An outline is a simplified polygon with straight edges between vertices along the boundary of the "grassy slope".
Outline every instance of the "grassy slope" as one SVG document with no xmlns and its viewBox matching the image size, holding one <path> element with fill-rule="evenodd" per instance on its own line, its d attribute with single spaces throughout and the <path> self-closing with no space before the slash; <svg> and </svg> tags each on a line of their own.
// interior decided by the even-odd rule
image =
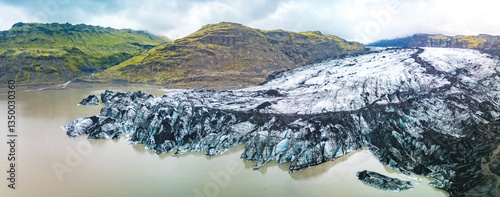
<svg viewBox="0 0 500 197">
<path fill-rule="evenodd" d="M 166 45 L 159 46 L 144 54 L 135 57 L 103 72 L 87 78 L 91 81 L 110 82 L 111 79 L 137 83 L 147 83 L 159 85 L 170 85 L 186 87 L 193 87 L 224 88 L 230 83 L 236 85 L 230 87 L 246 86 L 263 82 L 268 74 L 277 71 L 293 68 L 326 58 L 324 54 L 318 55 L 324 49 L 331 49 L 327 55 L 330 57 L 347 53 L 356 53 L 364 50 L 364 46 L 358 43 L 348 42 L 333 35 L 324 35 L 319 32 L 305 32 L 297 33 L 280 30 L 266 31 L 255 29 L 238 24 L 222 23 L 205 25 L 199 30 L 183 38 Z"/>
<path fill-rule="evenodd" d="M 57 83 L 67 80 L 71 80 L 81 75 L 93 73 L 116 65 L 132 57 L 148 50 L 162 43 L 171 42 L 167 38 L 155 36 L 141 31 L 126 30 L 120 30 L 96 26 L 63 24 L 54 23 L 50 24 L 28 23 L 16 23 L 10 30 L 0 32 L 0 70 L 4 71 L 2 76 L 0 73 L 0 81 L 5 81 L 14 78 L 21 84 Z"/>
</svg>

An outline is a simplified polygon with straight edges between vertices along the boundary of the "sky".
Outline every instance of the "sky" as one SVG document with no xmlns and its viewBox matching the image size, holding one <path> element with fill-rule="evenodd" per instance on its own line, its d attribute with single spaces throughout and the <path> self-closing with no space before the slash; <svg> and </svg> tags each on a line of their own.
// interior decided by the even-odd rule
<svg viewBox="0 0 500 197">
<path fill-rule="evenodd" d="M 383 39 L 387 39 L 410 36 L 416 33 L 422 33 L 452 35 L 470 35 L 485 34 L 500 35 L 500 1 L 496 0 L 344 0 L 238 0 L 84 0 L 72 1 L 68 0 L 0 0 L 0 30 L 7 30 L 14 24 L 18 22 L 63 23 L 96 25 L 121 29 L 126 28 L 145 31 L 173 39 L 181 38 L 194 32 L 206 24 L 222 22 L 236 22 L 254 28 L 269 30 L 279 29 L 298 32 L 307 31 L 320 31 L 324 34 L 336 35 L 345 39 L 364 43 L 368 43 Z"/>
</svg>

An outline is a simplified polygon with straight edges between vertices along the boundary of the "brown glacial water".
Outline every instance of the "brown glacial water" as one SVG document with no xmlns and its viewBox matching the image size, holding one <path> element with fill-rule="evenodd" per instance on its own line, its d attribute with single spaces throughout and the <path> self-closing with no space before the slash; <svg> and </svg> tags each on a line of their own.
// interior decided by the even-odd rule
<svg viewBox="0 0 500 197">
<path fill-rule="evenodd" d="M 106 88 L 50 90 L 31 90 L 24 88 L 16 88 L 16 126 L 17 132 L 15 152 L 16 156 L 15 189 L 8 188 L 9 166 L 8 155 L 10 151 L 7 134 L 7 89 L 3 87 L 0 91 L 0 122 L 1 128 L 0 143 L 0 196 L 44 197 L 65 196 L 280 196 L 428 196 L 449 196 L 446 192 L 428 186 L 429 179 L 419 176 L 407 176 L 384 166 L 367 150 L 360 150 L 333 161 L 316 166 L 297 173 L 289 174 L 287 164 L 277 166 L 272 162 L 257 170 L 252 170 L 253 162 L 242 160 L 240 156 L 244 147 L 241 145 L 213 158 L 206 158 L 203 152 L 189 153 L 175 158 L 168 153 L 159 155 L 144 149 L 144 145 L 130 145 L 125 140 L 125 136 L 118 140 L 87 140 L 85 136 L 70 139 L 60 127 L 78 118 L 98 114 L 102 106 L 92 107 L 75 105 L 90 94 L 100 95 Z M 357 180 L 356 172 L 366 169 L 405 180 L 413 180 L 416 186 L 413 190 L 396 193 L 376 189 Z M 159 96 L 166 93 L 156 87 L 144 87 L 128 86 L 108 88 L 115 91 L 142 91 Z"/>
</svg>

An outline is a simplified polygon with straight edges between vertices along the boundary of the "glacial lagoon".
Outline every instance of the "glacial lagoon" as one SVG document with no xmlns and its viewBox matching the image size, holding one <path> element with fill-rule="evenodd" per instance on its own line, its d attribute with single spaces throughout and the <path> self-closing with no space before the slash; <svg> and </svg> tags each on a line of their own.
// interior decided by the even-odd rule
<svg viewBox="0 0 500 197">
<path fill-rule="evenodd" d="M 124 137 L 118 140 L 87 140 L 85 135 L 70 139 L 60 127 L 78 118 L 98 114 L 103 105 L 92 107 L 75 105 L 90 94 L 98 95 L 107 89 L 123 92 L 140 90 L 157 96 L 167 93 L 158 87 L 144 86 L 127 86 L 122 87 L 52 90 L 33 90 L 25 88 L 16 88 L 16 105 L 18 136 L 16 190 L 8 188 L 7 173 L 2 173 L 2 186 L 0 190 L 0 196 L 158 196 L 448 196 L 447 192 L 427 186 L 430 180 L 420 176 L 407 176 L 384 166 L 366 149 L 353 152 L 338 159 L 295 173 L 288 173 L 288 164 L 276 165 L 271 161 L 258 170 L 253 170 L 254 161 L 246 161 L 240 157 L 244 149 L 241 145 L 213 158 L 204 157 L 204 152 L 186 153 L 178 157 L 171 156 L 172 152 L 158 155 L 140 145 L 129 145 Z M 416 186 L 413 190 L 396 193 L 377 189 L 366 185 L 357 179 L 356 171 L 368 170 L 404 180 L 412 180 Z M 1 159 L 0 168 L 7 172 L 7 144 L 3 142 L 0 149 Z M 3 88 L 0 92 L 0 111 L 7 112 L 7 89 Z M 2 127 L 6 128 L 7 113 L 0 113 Z M 0 138 L 5 142 L 7 133 L 3 132 Z"/>
</svg>

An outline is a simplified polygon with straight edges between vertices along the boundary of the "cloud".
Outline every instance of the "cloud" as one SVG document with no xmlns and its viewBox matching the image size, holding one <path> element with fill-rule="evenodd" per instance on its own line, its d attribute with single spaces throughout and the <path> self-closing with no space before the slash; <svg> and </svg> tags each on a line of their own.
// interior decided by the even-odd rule
<svg viewBox="0 0 500 197">
<path fill-rule="evenodd" d="M 14 24 L 18 22 L 25 22 L 23 21 L 30 22 L 34 22 L 37 20 L 29 14 L 26 10 L 20 7 L 13 6 L 4 4 L 5 3 L 0 2 L 0 29 L 8 29 Z"/>
<path fill-rule="evenodd" d="M 262 18 L 273 12 L 277 5 L 278 1 L 269 2 L 264 0 L 256 1 L 232 0 L 234 1 L 191 1 L 174 0 L 172 1 L 147 1 L 144 3 L 138 3 L 135 1 L 126 1 L 125 4 L 131 9 L 127 9 L 112 13 L 105 13 L 93 16 L 88 20 L 92 23 L 101 24 L 119 28 L 137 28 L 146 30 L 153 33 L 162 34 L 175 39 L 185 36 L 195 31 L 204 25 L 223 21 L 236 22 L 248 25 L 252 21 Z"/>
<path fill-rule="evenodd" d="M 105 1 L 97 0 L 63 1 L 49 0 L 30 0 L 4 1 L 0 0 L 0 29 L 7 29 L 16 22 L 54 22 L 78 24 L 82 23 L 119 28 L 128 28 L 145 30 L 155 34 L 167 36 L 174 39 L 183 37 L 195 31 L 205 24 L 216 23 L 223 21 L 236 22 L 255 28 L 268 29 L 281 29 L 293 31 L 302 31 L 317 30 L 327 34 L 337 35 L 345 39 L 360 41 L 365 43 L 383 39 L 407 36 L 417 33 L 441 33 L 450 35 L 487 33 L 492 34 L 500 34 L 500 13 L 496 9 L 500 6 L 495 1 L 479 0 L 473 2 L 465 1 L 443 0 L 439 1 L 425 0 L 317 0 L 310 1 L 290 0 L 258 0 L 254 1 L 238 0 L 197 0 L 193 1 L 175 0 L 147 0 L 143 1 L 127 0 L 111 0 Z"/>
</svg>

